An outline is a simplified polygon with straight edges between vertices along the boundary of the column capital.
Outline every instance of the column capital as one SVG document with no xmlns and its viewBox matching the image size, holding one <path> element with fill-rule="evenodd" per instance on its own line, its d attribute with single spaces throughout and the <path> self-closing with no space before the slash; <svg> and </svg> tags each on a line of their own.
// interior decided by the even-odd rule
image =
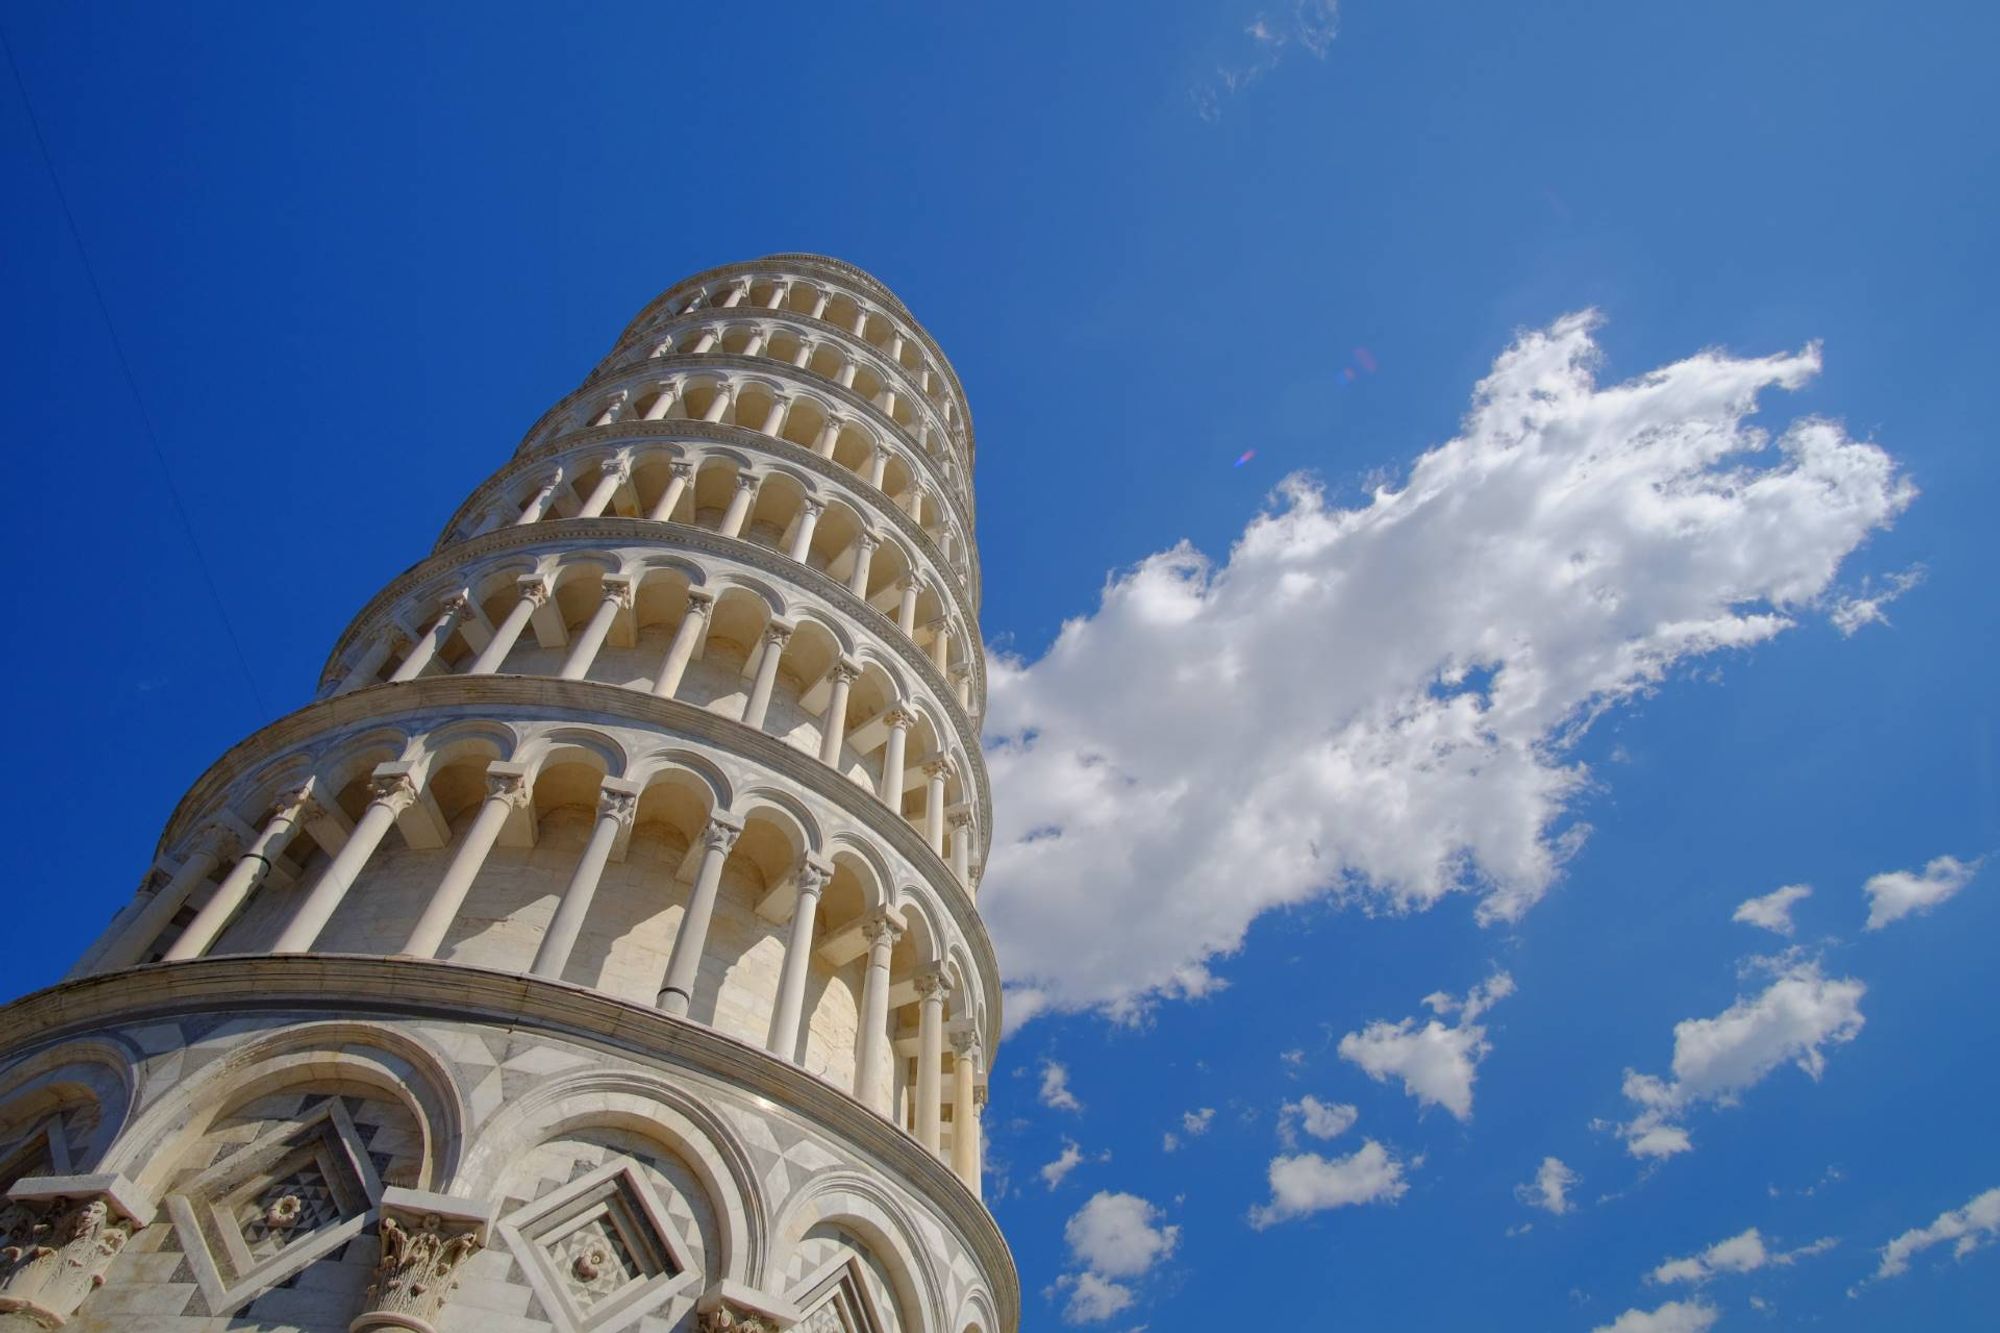
<svg viewBox="0 0 2000 1333">
<path fill-rule="evenodd" d="M 819 896 L 836 872 L 833 866 L 815 857 L 809 856 L 802 860 L 794 873 L 795 890 L 802 896 Z"/>
<path fill-rule="evenodd" d="M 669 464 L 670 474 L 684 480 L 691 480 L 694 473 L 694 465 L 692 461 L 678 460 Z"/>
<path fill-rule="evenodd" d="M 913 984 L 922 1001 L 941 1003 L 951 990 L 951 984 L 942 971 L 934 967 L 930 967 L 918 972 L 913 979 Z"/>
<path fill-rule="evenodd" d="M 946 815 L 948 824 L 955 828 L 968 829 L 973 825 L 973 814 L 969 808 L 961 806 L 948 811 Z"/>
<path fill-rule="evenodd" d="M 858 546 L 862 546 L 871 551 L 880 546 L 883 542 L 884 538 L 869 528 L 861 528 L 855 539 Z"/>
<path fill-rule="evenodd" d="M 432 1330 L 448 1296 L 457 1287 L 463 1262 L 484 1247 L 490 1231 L 492 1205 L 481 1205 L 469 1200 L 392 1186 L 383 1192 L 378 1226 L 379 1256 L 363 1313 L 350 1324 L 350 1333 L 363 1333 L 370 1329 Z"/>
<path fill-rule="evenodd" d="M 850 685 L 863 674 L 864 668 L 861 663 L 853 659 L 843 657 L 837 660 L 831 670 L 832 677 L 836 680 Z"/>
<path fill-rule="evenodd" d="M 732 849 L 744 830 L 741 821 L 732 816 L 719 813 L 712 815 L 702 831 L 701 836 L 705 848 L 719 850 L 725 854 Z"/>
<path fill-rule="evenodd" d="M 872 946 L 886 939 L 892 944 L 905 933 L 906 927 L 884 909 L 879 909 L 864 919 L 862 926 L 863 935 Z"/>
<path fill-rule="evenodd" d="M 615 602 L 621 610 L 632 608 L 635 596 L 635 581 L 629 577 L 611 574 L 602 580 L 602 596 L 605 601 Z"/>
<path fill-rule="evenodd" d="M 957 773 L 957 763 L 950 755 L 939 755 L 925 762 L 922 766 L 922 770 L 928 777 L 936 779 L 948 779 Z"/>
<path fill-rule="evenodd" d="M 712 608 L 716 599 L 715 594 L 696 587 L 690 587 L 687 592 L 688 608 L 690 614 L 707 615 Z"/>
<path fill-rule="evenodd" d="M 182 863 L 198 855 L 210 855 L 219 860 L 227 857 L 241 842 L 239 835 L 225 823 L 218 820 L 202 826 L 183 844 Z"/>
<path fill-rule="evenodd" d="M 472 608 L 472 599 L 468 589 L 460 588 L 444 596 L 441 600 L 441 614 L 455 620 L 468 614 Z"/>
<path fill-rule="evenodd" d="M 138 1230 L 153 1218 L 154 1206 L 150 1198 L 122 1176 L 106 1175 L 29 1177 L 16 1183 L 0 1207 L 0 1254 L 7 1261 L 0 1276 L 0 1310 L 15 1312 L 33 1325 L 46 1328 L 63 1326 L 74 1316 L 84 1299 L 105 1281 L 106 1270 Z"/>
<path fill-rule="evenodd" d="M 547 603 L 552 591 L 549 579 L 543 575 L 525 575 L 517 577 L 516 584 L 521 598 L 538 607 Z"/>
<path fill-rule="evenodd" d="M 826 502 L 808 495 L 803 501 L 803 511 L 816 518 L 822 515 L 826 507 Z"/>
<path fill-rule="evenodd" d="M 907 704 L 899 702 L 884 716 L 884 722 L 891 730 L 906 730 L 915 724 L 918 719 L 917 713 Z"/>
<path fill-rule="evenodd" d="M 525 808 L 532 799 L 532 787 L 526 765 L 505 761 L 493 761 L 488 764 L 485 774 L 489 797 L 503 798 L 510 805 Z"/>
<path fill-rule="evenodd" d="M 969 1025 L 962 1028 L 958 1028 L 949 1034 L 951 1044 L 956 1054 L 964 1058 L 970 1058 L 981 1052 L 983 1044 L 977 1031 Z"/>
<path fill-rule="evenodd" d="M 983 1109 L 988 1103 L 988 1085 L 982 1083 L 976 1085 L 973 1091 L 974 1105 Z"/>
<path fill-rule="evenodd" d="M 605 464 L 603 469 L 606 473 L 617 477 L 621 483 L 629 480 L 633 465 L 633 457 L 630 449 L 621 449 Z"/>
<path fill-rule="evenodd" d="M 738 491 L 750 491 L 756 489 L 761 483 L 762 477 L 747 471 L 739 471 L 735 474 L 734 485 Z"/>
<path fill-rule="evenodd" d="M 799 627 L 790 621 L 773 619 L 770 624 L 764 626 L 764 646 L 768 648 L 782 648 L 791 641 L 792 635 Z"/>
<path fill-rule="evenodd" d="M 618 779 L 606 779 L 601 783 L 598 802 L 598 818 L 614 820 L 622 826 L 629 826 L 635 814 L 639 792 L 636 784 Z"/>
<path fill-rule="evenodd" d="M 371 801 L 389 806 L 399 814 L 415 802 L 420 794 L 416 779 L 404 764 L 384 764 L 378 766 L 371 776 L 369 791 Z"/>
</svg>

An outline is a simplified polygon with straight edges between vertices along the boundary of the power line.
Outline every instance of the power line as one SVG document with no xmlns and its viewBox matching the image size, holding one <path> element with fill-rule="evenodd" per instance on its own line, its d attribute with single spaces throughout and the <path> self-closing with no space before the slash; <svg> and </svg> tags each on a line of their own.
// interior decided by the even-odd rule
<svg viewBox="0 0 2000 1333">
<path fill-rule="evenodd" d="M 270 715 L 186 508 L 142 396 L 56 169 L 26 84 L 6 34 L 0 30 L 0 48 L 4 50 L 44 167 L 89 283 L 97 307 L 172 504 L 225 633 L 262 718 Z"/>
</svg>

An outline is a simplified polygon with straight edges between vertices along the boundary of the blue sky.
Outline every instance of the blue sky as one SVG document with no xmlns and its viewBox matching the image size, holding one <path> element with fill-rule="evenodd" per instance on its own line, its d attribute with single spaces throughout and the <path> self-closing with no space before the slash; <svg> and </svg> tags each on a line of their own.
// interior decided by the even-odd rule
<svg viewBox="0 0 2000 1333">
<path fill-rule="evenodd" d="M 0 6 L 4 32 L 89 259 L 82 262 L 12 77 L 0 95 L 0 312 L 18 589 L 4 671 L 16 708 L 10 974 L 20 990 L 52 982 L 127 895 L 185 785 L 240 736 L 305 700 L 343 620 L 426 549 L 446 516 L 659 288 L 700 267 L 777 250 L 824 250 L 871 268 L 903 296 L 953 357 L 974 405 L 987 643 L 1006 655 L 992 714 L 1002 827 L 984 899 L 1025 1015 L 993 1071 L 993 1203 L 1020 1261 L 1030 1327 L 1191 1330 L 1250 1315 L 1342 1327 L 1675 1330 L 1975 1326 L 2000 1298 L 2000 1154 L 1991 1131 L 2000 1025 L 1991 958 L 2000 920 L 1993 693 L 1995 150 L 1989 6 L 1348 4 L 845 8 L 531 7 Z M 1743 903 L 1801 883 L 1789 935 L 1731 918 Z M 1037 808 L 1048 792 L 1097 802 L 1068 826 Z M 1051 923 L 1089 947 L 1038 948 Z"/>
</svg>

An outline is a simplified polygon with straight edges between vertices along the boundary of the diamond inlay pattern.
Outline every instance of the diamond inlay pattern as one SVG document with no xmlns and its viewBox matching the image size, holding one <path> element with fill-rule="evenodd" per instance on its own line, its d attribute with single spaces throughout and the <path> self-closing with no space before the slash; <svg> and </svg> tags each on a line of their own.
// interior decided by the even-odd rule
<svg viewBox="0 0 2000 1333">
<path fill-rule="evenodd" d="M 604 1210 L 599 1210 L 566 1234 L 554 1239 L 548 1247 L 555 1270 L 563 1277 L 570 1296 L 586 1312 L 599 1301 L 615 1294 L 629 1282 L 648 1275 Z"/>
<path fill-rule="evenodd" d="M 236 1221 L 253 1260 L 260 1261 L 281 1251 L 289 1243 L 343 1217 L 341 1206 L 318 1161 L 309 1160 L 287 1175 L 271 1183 L 263 1192 L 238 1204 Z"/>
</svg>

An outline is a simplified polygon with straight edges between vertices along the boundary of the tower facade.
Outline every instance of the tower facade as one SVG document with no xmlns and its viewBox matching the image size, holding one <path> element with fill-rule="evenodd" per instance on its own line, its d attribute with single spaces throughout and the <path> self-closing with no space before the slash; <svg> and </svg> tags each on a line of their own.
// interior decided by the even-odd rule
<svg viewBox="0 0 2000 1333">
<path fill-rule="evenodd" d="M 955 374 L 934 342 L 889 290 L 857 268 L 816 255 L 780 255 L 695 275 L 651 302 L 577 390 L 551 408 L 451 519 L 434 548 L 363 607 L 332 650 L 317 700 L 240 742 L 200 778 L 172 816 L 142 889 L 65 981 L 0 1012 L 0 1328 L 586 1331 L 1013 1333 L 1020 1303 L 1010 1255 L 979 1195 L 986 1064 L 1000 1031 L 996 963 L 975 906 L 990 807 L 975 723 L 983 700 L 969 414 Z"/>
</svg>

